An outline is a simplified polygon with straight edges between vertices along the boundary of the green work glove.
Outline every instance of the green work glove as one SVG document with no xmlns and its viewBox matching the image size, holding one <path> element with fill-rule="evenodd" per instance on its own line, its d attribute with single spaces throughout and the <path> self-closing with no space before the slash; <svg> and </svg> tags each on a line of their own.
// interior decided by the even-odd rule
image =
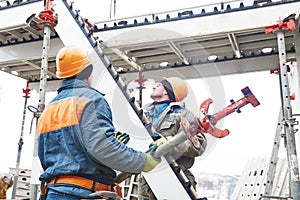
<svg viewBox="0 0 300 200">
<path fill-rule="evenodd" d="M 120 142 L 126 144 L 129 142 L 130 138 L 130 137 L 127 133 L 123 133 L 119 131 L 115 130 L 115 133 L 114 131 L 116 139 Z"/>
<path fill-rule="evenodd" d="M 164 137 L 161 137 L 161 138 L 155 141 L 150 144 L 150 148 L 146 151 L 146 160 L 143 171 L 146 172 L 148 172 L 155 168 L 161 161 L 161 159 L 160 157 L 158 158 L 154 156 L 154 153 L 158 146 L 159 146 L 165 143 L 168 140 Z"/>
</svg>

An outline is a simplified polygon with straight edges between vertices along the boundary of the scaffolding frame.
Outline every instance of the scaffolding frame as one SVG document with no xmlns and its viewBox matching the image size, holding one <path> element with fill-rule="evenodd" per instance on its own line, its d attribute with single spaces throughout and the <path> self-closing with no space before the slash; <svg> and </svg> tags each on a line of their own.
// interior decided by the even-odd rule
<svg viewBox="0 0 300 200">
<path fill-rule="evenodd" d="M 284 21 L 280 20 L 278 24 L 272 26 L 266 27 L 266 33 L 275 33 L 277 36 L 277 40 L 279 56 L 279 64 L 280 68 L 279 73 L 280 93 L 281 97 L 281 108 L 279 116 L 278 124 L 274 141 L 274 144 L 269 166 L 267 177 L 267 183 L 265 191 L 265 195 L 259 198 L 280 199 L 286 199 L 289 197 L 276 197 L 272 195 L 273 186 L 273 182 L 275 174 L 276 166 L 278 158 L 279 147 L 280 141 L 281 131 L 283 132 L 282 137 L 284 138 L 284 142 L 286 150 L 289 173 L 291 196 L 294 200 L 300 200 L 300 188 L 299 167 L 296 148 L 295 134 L 297 131 L 293 126 L 298 125 L 298 121 L 294 118 L 292 110 L 291 101 L 290 88 L 288 80 L 288 66 L 286 57 L 285 40 L 285 32 L 287 31 L 296 30 L 295 19 L 292 18 Z"/>
</svg>

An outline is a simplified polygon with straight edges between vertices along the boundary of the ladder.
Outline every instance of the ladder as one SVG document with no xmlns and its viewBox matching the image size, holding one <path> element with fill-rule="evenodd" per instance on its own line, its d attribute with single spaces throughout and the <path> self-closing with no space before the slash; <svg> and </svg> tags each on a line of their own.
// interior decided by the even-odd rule
<svg viewBox="0 0 300 200">
<path fill-rule="evenodd" d="M 80 16 L 79 11 L 73 9 L 73 3 L 69 3 L 65 0 L 57 0 L 54 9 L 58 16 L 58 23 L 55 29 L 64 45 L 76 45 L 84 48 L 90 53 L 94 68 L 93 74 L 94 80 L 94 87 L 106 94 L 106 100 L 110 103 L 114 117 L 116 125 L 121 127 L 126 132 L 132 133 L 131 140 L 128 145 L 141 151 L 145 151 L 152 140 L 151 135 L 154 132 L 151 124 L 145 116 L 137 103 L 127 90 L 126 86 L 119 76 L 110 62 L 103 52 L 97 40 L 93 35 L 89 28 L 86 24 L 84 19 Z M 169 165 L 165 159 L 163 158 L 159 166 L 150 172 L 146 173 L 142 173 L 146 180 L 158 199 L 178 199 L 182 200 L 195 199 L 199 199 L 194 189 L 188 181 L 183 172 L 175 163 Z"/>
<path fill-rule="evenodd" d="M 123 199 L 126 200 L 140 200 L 141 198 L 139 194 L 140 194 L 140 185 L 141 175 L 140 174 L 136 175 L 133 175 L 124 180 L 121 185 L 120 185 L 122 189 Z"/>
<path fill-rule="evenodd" d="M 293 117 L 291 103 L 290 93 L 290 89 L 288 81 L 288 68 L 286 58 L 285 42 L 284 37 L 284 31 L 295 30 L 295 23 L 293 18 L 285 20 L 285 22 L 280 20 L 278 24 L 272 26 L 266 27 L 265 31 L 268 35 L 268 33 L 276 33 L 277 37 L 278 48 L 280 68 L 279 79 L 280 84 L 281 102 L 282 103 L 275 137 L 273 149 L 270 161 L 269 170 L 268 168 L 266 187 L 264 196 L 261 197 L 261 199 L 265 198 L 271 199 L 273 198 L 286 199 L 286 197 L 280 197 L 272 196 L 274 189 L 273 184 L 278 157 L 279 146 L 280 142 L 281 130 L 283 131 L 284 143 L 286 148 L 290 182 L 291 193 L 291 197 L 295 200 L 300 200 L 300 183 L 298 163 L 296 148 L 295 143 L 295 133 L 298 131 L 293 128 L 299 123 Z"/>
</svg>

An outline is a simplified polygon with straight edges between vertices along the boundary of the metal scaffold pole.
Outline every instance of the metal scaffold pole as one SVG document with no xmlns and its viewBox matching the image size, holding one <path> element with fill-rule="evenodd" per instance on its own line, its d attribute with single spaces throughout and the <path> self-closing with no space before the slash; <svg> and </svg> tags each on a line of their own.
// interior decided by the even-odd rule
<svg viewBox="0 0 300 200">
<path fill-rule="evenodd" d="M 52 27 L 56 26 L 57 20 L 57 19 L 52 8 L 52 1 L 54 0 L 45 0 L 44 3 L 45 8 L 44 11 L 40 12 L 39 17 L 43 21 L 37 25 L 39 28 L 44 30 L 44 34 L 42 50 L 42 56 L 40 76 L 39 98 L 37 116 L 37 120 L 45 108 L 45 97 L 46 91 L 45 89 L 47 84 L 48 68 L 48 52 L 50 47 L 51 27 Z M 35 137 L 34 145 L 32 173 L 34 175 L 39 174 L 38 170 L 40 165 L 39 163 L 38 154 L 38 150 L 37 137 Z M 36 200 L 38 195 L 38 192 L 39 182 L 37 177 L 35 177 L 36 180 L 31 181 L 30 194 L 30 199 L 32 200 Z"/>
<path fill-rule="evenodd" d="M 29 81 L 27 81 L 25 90 L 24 88 L 23 90 L 24 96 L 23 96 L 25 99 L 23 113 L 22 123 L 21 128 L 21 132 L 18 144 L 18 149 L 16 165 L 14 178 L 13 181 L 12 197 L 10 198 L 15 199 L 16 197 L 16 193 L 18 181 L 20 168 L 20 164 L 22 148 L 23 144 L 24 144 L 23 139 L 24 128 L 25 124 L 26 110 L 28 98 L 30 98 L 29 93 L 30 95 L 30 90 L 28 86 L 29 86 Z"/>
<path fill-rule="evenodd" d="M 284 31 L 295 30 L 295 24 L 294 19 L 290 19 L 284 22 L 280 19 L 278 24 L 266 28 L 266 33 L 274 33 L 277 35 L 278 51 L 279 55 L 280 73 L 280 80 L 282 107 L 282 122 L 286 145 L 287 157 L 288 162 L 290 179 L 291 195 L 294 200 L 300 200 L 300 183 L 298 161 L 296 147 L 295 136 L 296 130 L 294 129 L 294 125 L 297 125 L 297 121 L 293 117 L 291 104 L 290 99 L 291 101 L 290 94 L 290 89 L 288 81 L 288 69 L 286 57 L 285 40 L 285 36 Z"/>
<path fill-rule="evenodd" d="M 284 34 L 283 30 L 276 31 L 279 52 L 280 70 L 280 76 L 282 85 L 281 85 L 283 101 L 283 119 L 284 131 L 286 139 L 287 158 L 290 171 L 290 179 L 292 196 L 294 200 L 300 200 L 300 186 L 299 171 L 297 155 L 296 147 L 295 142 L 295 132 L 296 132 L 293 126 L 297 124 L 295 120 L 292 115 L 292 110 L 290 100 L 290 93 L 287 72 L 286 58 L 285 43 Z"/>
</svg>

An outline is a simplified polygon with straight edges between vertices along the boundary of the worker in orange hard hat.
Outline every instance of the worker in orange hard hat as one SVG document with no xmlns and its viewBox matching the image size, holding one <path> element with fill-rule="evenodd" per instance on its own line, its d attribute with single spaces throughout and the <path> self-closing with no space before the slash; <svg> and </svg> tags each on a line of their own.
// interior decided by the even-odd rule
<svg viewBox="0 0 300 200">
<path fill-rule="evenodd" d="M 115 129 L 112 123 L 112 114 L 109 106 L 102 93 L 91 87 L 93 65 L 87 52 L 78 47 L 70 46 L 66 46 L 59 51 L 56 58 L 57 70 L 57 77 L 63 80 L 58 90 L 58 94 L 49 104 L 45 109 L 39 119 L 37 128 L 38 138 L 38 155 L 44 170 L 40 177 L 43 186 L 47 185 L 47 188 L 41 186 L 45 199 L 76 200 L 94 198 L 92 195 L 100 191 L 109 199 L 115 199 L 122 196 L 120 187 L 114 181 L 116 174 L 115 170 L 130 173 L 134 173 L 147 172 L 153 169 L 161 160 L 152 155 L 155 150 L 146 153 L 129 148 L 125 144 L 128 139 L 128 134 L 115 134 Z M 160 141 L 152 143 L 158 146 L 164 143 L 166 139 L 162 137 Z"/>
<path fill-rule="evenodd" d="M 90 60 L 88 52 L 81 49 L 82 48 L 76 47 L 63 47 L 58 53 L 56 57 L 56 60 L 57 70 L 56 74 L 58 78 L 63 79 L 72 77 L 77 76 L 77 80 L 78 79 L 84 80 L 85 78 L 89 78 L 92 72 L 93 68 L 93 66 Z"/>
<path fill-rule="evenodd" d="M 7 195 L 7 191 L 13 186 L 13 176 L 12 174 L 4 173 L 0 172 L 0 199 L 6 199 Z"/>
<path fill-rule="evenodd" d="M 177 77 L 168 77 L 170 78 L 163 77 L 159 83 L 153 87 L 153 91 L 150 95 L 154 102 L 147 104 L 143 108 L 145 114 L 151 122 L 156 132 L 153 139 L 158 139 L 163 137 L 170 138 L 183 131 L 181 124 L 181 117 L 185 117 L 187 120 L 192 121 L 193 117 L 192 113 L 184 107 L 184 98 L 187 97 L 188 89 L 186 82 L 182 79 Z M 205 137 L 201 132 L 197 137 L 201 146 L 199 149 L 195 148 L 189 140 L 179 145 L 166 157 L 169 162 L 176 162 L 182 169 L 192 185 L 196 190 L 196 183 L 195 178 L 189 170 L 194 164 L 195 157 L 202 155 L 206 147 L 207 142 Z M 141 188 L 141 195 L 144 200 L 157 200 L 153 192 L 152 192 L 145 179 L 142 179 Z"/>
<path fill-rule="evenodd" d="M 163 77 L 161 81 L 157 86 L 153 88 L 153 92 L 150 97 L 156 101 L 168 100 L 172 102 L 179 102 L 183 100 L 187 95 L 188 91 L 187 85 L 186 85 L 185 81 L 180 78 L 176 77 L 172 77 L 168 78 Z M 158 89 L 162 84 L 164 93 L 163 91 L 159 96 L 156 96 L 157 91 L 162 91 Z"/>
</svg>

